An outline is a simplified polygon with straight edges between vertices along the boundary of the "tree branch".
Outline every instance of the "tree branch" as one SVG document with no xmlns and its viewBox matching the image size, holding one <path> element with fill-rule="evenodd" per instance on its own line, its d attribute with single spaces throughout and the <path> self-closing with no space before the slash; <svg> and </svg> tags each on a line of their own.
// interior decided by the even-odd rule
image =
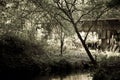
<svg viewBox="0 0 120 80">
<path fill-rule="evenodd" d="M 60 14 L 56 14 L 58 15 L 65 20 L 69 22 L 71 21 Z"/>
<path fill-rule="evenodd" d="M 79 18 L 76 22 L 76 24 L 79 23 L 82 17 L 88 14 L 94 10 L 95 10 L 95 8 L 99 5 L 97 5 L 94 7 L 86 13 L 81 15 Z"/>
<path fill-rule="evenodd" d="M 98 19 L 107 11 L 110 9 L 106 8 L 105 8 L 101 14 L 97 16 L 95 20 L 95 24 L 92 24 L 88 30 L 86 35 L 84 39 L 85 43 L 87 38 L 87 37 L 93 26 L 97 24 Z"/>
</svg>

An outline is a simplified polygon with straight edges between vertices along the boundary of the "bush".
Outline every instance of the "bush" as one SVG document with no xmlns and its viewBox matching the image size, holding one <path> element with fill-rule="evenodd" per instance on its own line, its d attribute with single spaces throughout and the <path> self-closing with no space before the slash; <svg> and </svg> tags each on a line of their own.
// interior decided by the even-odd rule
<svg viewBox="0 0 120 80">
<path fill-rule="evenodd" d="M 39 65 L 33 60 L 31 56 L 32 56 L 32 54 L 28 54 L 29 51 L 36 52 L 35 48 L 38 50 L 37 45 L 34 44 L 26 40 L 24 40 L 20 38 L 16 37 L 18 36 L 8 35 L 2 35 L 0 38 L 0 64 L 1 62 L 0 67 L 0 73 L 4 74 L 2 73 L 8 74 L 6 73 L 13 74 L 11 73 L 15 74 L 19 73 L 22 75 L 23 75 L 24 72 L 24 75 L 30 74 L 33 75 L 35 73 L 40 71 Z M 35 47 L 34 49 L 31 48 Z M 37 53 L 38 52 L 40 51 L 37 51 Z"/>
<path fill-rule="evenodd" d="M 99 63 L 100 64 L 99 68 L 98 68 L 93 76 L 93 80 L 120 80 L 120 75 L 119 77 L 120 73 L 120 63 L 119 65 L 120 61 L 120 57 L 118 56 L 116 57 L 109 57 L 108 59 L 104 60 Z"/>
</svg>

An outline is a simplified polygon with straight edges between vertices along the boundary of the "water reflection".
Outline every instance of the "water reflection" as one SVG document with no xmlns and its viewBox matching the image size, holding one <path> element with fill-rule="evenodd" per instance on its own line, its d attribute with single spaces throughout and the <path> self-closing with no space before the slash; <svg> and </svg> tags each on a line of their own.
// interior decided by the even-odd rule
<svg viewBox="0 0 120 80">
<path fill-rule="evenodd" d="M 92 78 L 89 73 L 84 73 L 80 74 L 73 74 L 65 76 L 40 76 L 37 78 L 33 80 L 92 80 Z"/>
</svg>

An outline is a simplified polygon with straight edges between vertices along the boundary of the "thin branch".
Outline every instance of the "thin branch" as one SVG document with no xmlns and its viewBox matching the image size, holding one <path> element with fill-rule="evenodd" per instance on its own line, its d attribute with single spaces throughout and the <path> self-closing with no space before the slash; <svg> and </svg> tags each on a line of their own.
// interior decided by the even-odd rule
<svg viewBox="0 0 120 80">
<path fill-rule="evenodd" d="M 67 8 L 69 12 L 70 9 L 67 1 L 65 0 L 64 0 Z"/>
<path fill-rule="evenodd" d="M 67 21 L 71 22 L 70 19 L 71 21 L 71 17 L 67 10 L 59 6 L 61 5 L 58 3 L 57 4 L 58 8 L 67 16 L 70 20 Z M 62 18 L 63 18 L 63 17 L 62 16 Z"/>
<path fill-rule="evenodd" d="M 74 0 L 72 4 L 71 2 L 71 8 L 69 9 L 72 9 L 72 7 L 75 7 L 75 4 L 77 0 Z"/>
<path fill-rule="evenodd" d="M 69 22 L 71 21 L 60 14 L 56 14 L 58 15 L 65 20 Z"/>
<path fill-rule="evenodd" d="M 77 21 L 76 20 L 76 24 L 80 22 L 81 18 L 86 15 L 93 11 L 98 5 L 97 5 L 94 7 L 86 13 L 81 15 Z"/>
<path fill-rule="evenodd" d="M 95 24 L 93 24 L 92 24 L 88 30 L 86 35 L 84 39 L 85 43 L 87 38 L 87 37 L 89 33 L 94 25 L 97 24 L 98 19 L 107 11 L 111 9 L 105 8 L 101 14 L 97 16 L 95 20 Z"/>
<path fill-rule="evenodd" d="M 87 37 L 93 26 L 94 25 L 91 25 L 87 32 L 87 33 L 84 39 L 84 42 L 86 42 Z"/>
</svg>

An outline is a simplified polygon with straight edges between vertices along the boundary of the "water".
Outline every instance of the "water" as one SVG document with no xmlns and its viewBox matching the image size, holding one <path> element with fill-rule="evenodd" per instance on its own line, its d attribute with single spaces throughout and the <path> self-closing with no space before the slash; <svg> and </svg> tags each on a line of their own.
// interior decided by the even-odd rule
<svg viewBox="0 0 120 80">
<path fill-rule="evenodd" d="M 90 73 L 76 73 L 72 74 L 63 76 L 57 75 L 59 76 L 50 76 L 52 75 L 44 76 L 40 76 L 34 79 L 35 80 L 92 80 L 92 76 L 91 78 Z"/>
</svg>

